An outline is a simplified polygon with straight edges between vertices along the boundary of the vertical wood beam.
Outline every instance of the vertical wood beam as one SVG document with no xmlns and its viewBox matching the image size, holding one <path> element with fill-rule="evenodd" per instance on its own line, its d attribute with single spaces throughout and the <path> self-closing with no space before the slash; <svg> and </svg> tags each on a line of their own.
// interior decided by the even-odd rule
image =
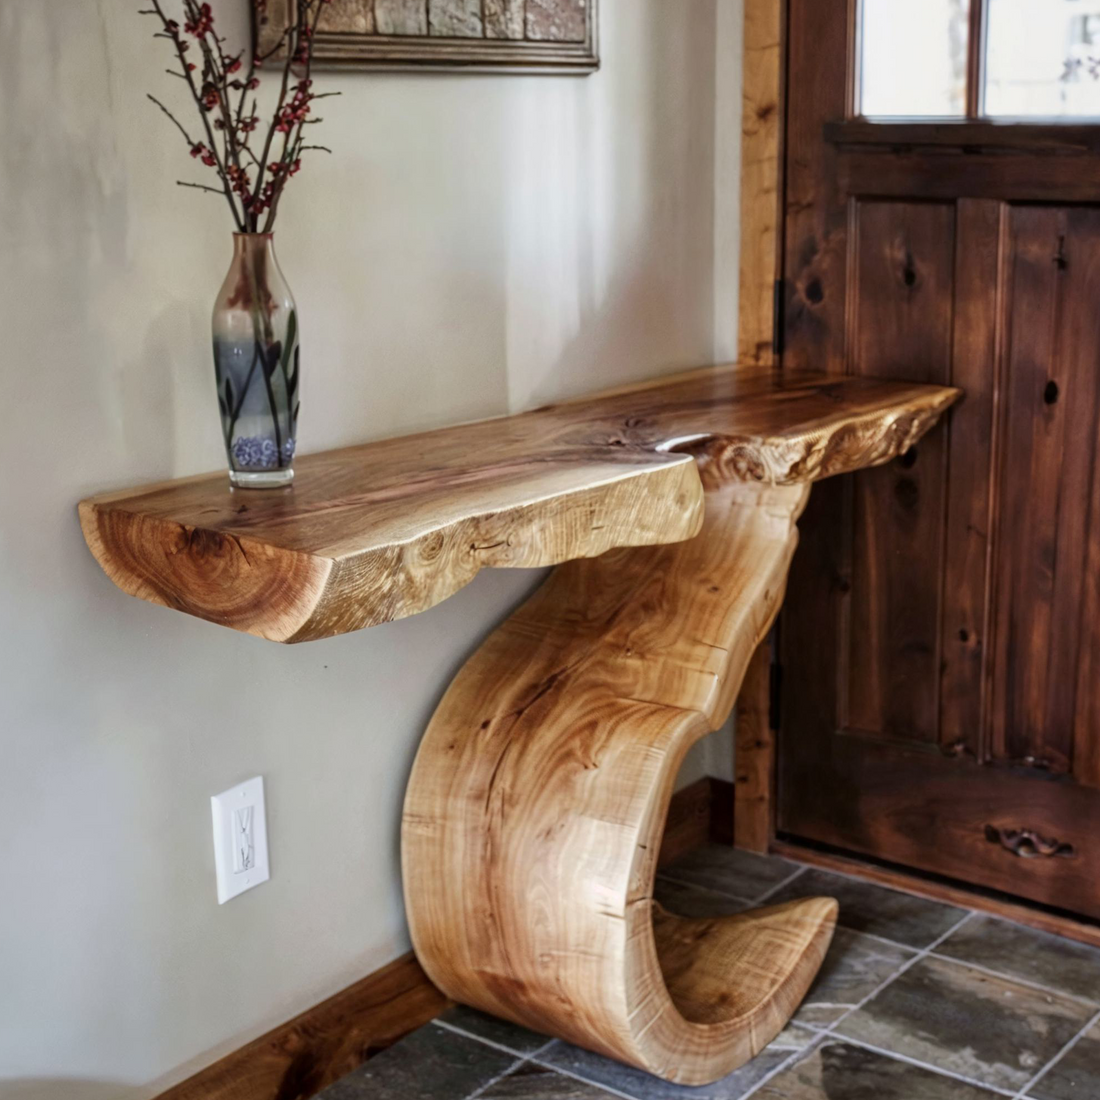
<svg viewBox="0 0 1100 1100">
<path fill-rule="evenodd" d="M 741 213 L 741 244 L 739 290 L 739 363 L 779 365 L 773 346 L 776 281 L 781 275 L 780 256 L 782 204 L 782 157 L 785 0 L 744 0 Z M 775 733 L 770 727 L 770 654 L 767 642 L 757 650 L 745 674 L 736 705 L 733 837 L 735 847 L 765 853 L 772 837 Z"/>
<path fill-rule="evenodd" d="M 778 276 L 780 165 L 782 118 L 782 33 L 784 0 L 744 0 L 741 214 L 741 243 L 739 293 L 739 363 L 774 363 L 772 348 L 775 280 Z"/>
<path fill-rule="evenodd" d="M 769 705 L 771 664 L 770 646 L 766 641 L 756 649 L 745 675 L 735 708 L 735 766 L 733 842 L 737 848 L 760 853 L 767 853 L 772 837 L 775 742 L 775 734 L 770 725 Z"/>
</svg>

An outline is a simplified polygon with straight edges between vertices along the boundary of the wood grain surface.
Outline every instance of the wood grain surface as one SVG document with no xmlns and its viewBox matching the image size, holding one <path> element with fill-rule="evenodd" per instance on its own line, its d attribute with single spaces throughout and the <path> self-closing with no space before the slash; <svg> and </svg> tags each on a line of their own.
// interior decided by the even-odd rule
<svg viewBox="0 0 1100 1100">
<path fill-rule="evenodd" d="M 652 899 L 656 862 L 673 782 L 687 748 L 727 719 L 745 668 L 778 609 L 808 487 L 733 484 L 712 490 L 701 535 L 673 546 L 624 550 L 560 566 L 537 593 L 491 635 L 455 679 L 427 730 L 410 779 L 404 811 L 402 850 L 407 912 L 416 953 L 435 984 L 454 999 L 629 1063 L 676 1083 L 696 1085 L 717 1079 L 754 1056 L 782 1029 L 811 983 L 831 938 L 837 906 L 829 899 L 812 899 L 722 920 L 685 919 L 663 912 Z"/>
<path fill-rule="evenodd" d="M 783 3 L 779 0 L 744 0 L 741 154 L 741 237 L 739 279 L 738 357 L 742 363 L 775 363 L 773 340 L 776 279 L 780 277 L 778 231 L 781 216 L 783 91 Z"/>
<path fill-rule="evenodd" d="M 490 635 L 450 686 L 425 734 L 407 790 L 401 843 L 407 912 L 416 953 L 434 982 L 455 999 L 631 1064 L 678 1084 L 699 1085 L 718 1079 L 753 1057 L 786 1025 L 821 964 L 835 924 L 836 902 L 825 898 L 806 899 L 723 919 L 687 919 L 665 912 L 653 900 L 653 882 L 673 783 L 688 747 L 727 720 L 746 669 L 780 607 L 810 480 L 900 454 L 934 417 L 910 415 L 867 420 L 842 445 L 832 431 L 799 462 L 773 460 L 768 473 L 745 461 L 745 446 L 697 439 L 697 456 L 708 499 L 700 535 L 668 546 L 625 549 L 559 566 L 533 597 Z"/>
<path fill-rule="evenodd" d="M 110 578 L 131 595 L 275 641 L 294 642 L 328 637 L 425 611 L 465 585 L 484 567 L 533 567 L 598 555 L 617 547 L 671 543 L 692 537 L 700 527 L 703 493 L 700 475 L 779 486 L 886 461 L 912 443 L 959 394 L 951 388 L 804 373 L 782 375 L 761 366 L 709 368 L 536 411 L 299 458 L 293 488 L 279 491 L 232 490 L 224 474 L 213 474 L 101 495 L 79 504 L 85 540 Z"/>
</svg>

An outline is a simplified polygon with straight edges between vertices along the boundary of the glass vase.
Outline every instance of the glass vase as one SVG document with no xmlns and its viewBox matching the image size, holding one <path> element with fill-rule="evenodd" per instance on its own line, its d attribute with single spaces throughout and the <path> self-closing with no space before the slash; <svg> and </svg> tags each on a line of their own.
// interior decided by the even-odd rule
<svg viewBox="0 0 1100 1100">
<path fill-rule="evenodd" d="M 298 414 L 299 334 L 295 302 L 275 256 L 272 234 L 236 233 L 232 262 L 215 304 L 212 323 L 216 384 L 231 484 L 240 488 L 276 488 L 292 483 Z"/>
</svg>

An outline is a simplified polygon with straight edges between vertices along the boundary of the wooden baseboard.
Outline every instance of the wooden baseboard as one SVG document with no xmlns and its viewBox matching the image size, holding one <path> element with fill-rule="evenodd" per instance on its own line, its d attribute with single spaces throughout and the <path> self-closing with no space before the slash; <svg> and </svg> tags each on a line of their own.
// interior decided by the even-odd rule
<svg viewBox="0 0 1100 1100">
<path fill-rule="evenodd" d="M 730 782 L 709 777 L 704 777 L 675 793 L 671 800 L 657 866 L 662 867 L 680 856 L 711 841 L 732 844 L 732 822 L 733 788 Z"/>
<path fill-rule="evenodd" d="M 438 1015 L 449 1004 L 424 973 L 411 952 L 227 1056 L 165 1092 L 156 1100 L 306 1100 L 409 1032 Z"/>
<path fill-rule="evenodd" d="M 709 777 L 708 781 L 711 795 L 711 818 L 709 836 L 710 842 L 734 846 L 735 842 L 735 784 L 727 780 Z"/>
</svg>

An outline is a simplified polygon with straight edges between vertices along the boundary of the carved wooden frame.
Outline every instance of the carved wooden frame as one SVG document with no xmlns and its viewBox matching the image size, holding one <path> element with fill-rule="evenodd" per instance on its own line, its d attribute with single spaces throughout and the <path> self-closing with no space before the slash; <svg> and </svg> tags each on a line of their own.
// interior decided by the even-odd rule
<svg viewBox="0 0 1100 1100">
<path fill-rule="evenodd" d="M 569 42 L 491 38 L 434 37 L 429 35 L 387 35 L 328 30 L 318 31 L 314 47 L 314 66 L 320 69 L 347 69 L 373 71 L 401 71 L 418 70 L 561 74 L 586 75 L 599 69 L 598 36 L 598 0 L 585 0 L 586 35 L 583 41 Z M 269 0 L 269 14 L 267 22 L 254 28 L 255 47 L 262 52 L 268 52 L 277 45 L 279 38 L 289 24 L 295 0 Z"/>
</svg>

